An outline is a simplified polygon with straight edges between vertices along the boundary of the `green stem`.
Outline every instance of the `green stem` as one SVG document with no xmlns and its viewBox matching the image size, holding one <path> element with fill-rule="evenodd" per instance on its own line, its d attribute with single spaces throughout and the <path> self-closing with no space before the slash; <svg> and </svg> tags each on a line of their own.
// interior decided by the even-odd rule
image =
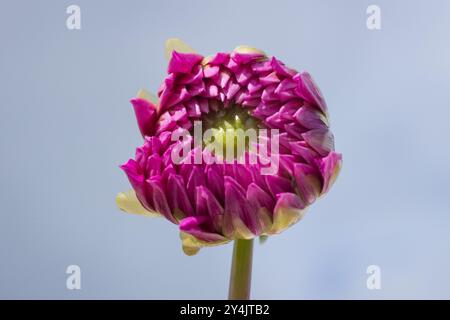
<svg viewBox="0 0 450 320">
<path fill-rule="evenodd" d="M 252 265 L 253 247 L 253 239 L 249 240 L 235 240 L 234 245 L 230 277 L 229 294 L 229 300 L 248 300 L 250 296 L 251 278 Z"/>
</svg>

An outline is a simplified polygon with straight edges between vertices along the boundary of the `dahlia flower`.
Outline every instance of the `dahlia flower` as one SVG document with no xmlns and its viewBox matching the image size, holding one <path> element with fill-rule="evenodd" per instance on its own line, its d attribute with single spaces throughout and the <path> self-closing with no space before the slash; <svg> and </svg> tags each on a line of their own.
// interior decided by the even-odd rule
<svg viewBox="0 0 450 320">
<path fill-rule="evenodd" d="M 169 57 L 168 73 L 159 90 L 157 99 L 142 89 L 131 101 L 144 142 L 136 151 L 135 157 L 121 166 L 129 180 L 133 190 L 117 195 L 117 204 L 123 211 L 152 216 L 162 216 L 179 227 L 184 252 L 189 255 L 197 253 L 201 247 L 220 245 L 233 240 L 249 240 L 259 236 L 264 237 L 280 233 L 300 220 L 308 206 L 329 190 L 338 175 L 341 165 L 341 155 L 335 152 L 333 136 L 329 128 L 327 105 L 309 73 L 293 70 L 274 57 L 269 57 L 262 51 L 241 45 L 229 53 L 221 52 L 206 58 L 195 52 L 180 41 L 172 39 L 168 41 L 166 49 Z M 233 159 L 209 147 L 212 139 L 229 152 L 230 140 L 224 140 L 225 133 L 238 134 L 238 129 L 272 130 L 276 132 L 247 146 L 242 153 L 236 152 Z M 202 133 L 209 129 L 212 134 L 195 145 L 195 139 L 173 139 L 185 133 L 193 134 L 195 123 L 200 123 Z M 270 166 L 273 154 L 277 156 L 278 164 L 274 172 L 261 173 Z M 258 152 L 265 141 L 270 145 L 265 156 Z M 188 150 L 175 162 L 173 156 L 175 150 Z M 252 163 L 244 162 L 252 157 L 258 161 Z M 247 243 L 242 250 L 251 251 Z M 239 255 L 239 248 L 235 248 L 235 255 Z"/>
</svg>

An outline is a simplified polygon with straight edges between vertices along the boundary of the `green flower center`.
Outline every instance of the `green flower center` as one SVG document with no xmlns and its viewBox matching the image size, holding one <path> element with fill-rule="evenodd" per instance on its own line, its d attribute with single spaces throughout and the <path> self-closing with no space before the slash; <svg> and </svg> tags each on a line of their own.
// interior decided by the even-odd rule
<svg viewBox="0 0 450 320">
<path fill-rule="evenodd" d="M 243 155 L 244 152 L 252 149 L 251 143 L 253 139 L 257 139 L 258 130 L 261 126 L 260 121 L 250 115 L 248 109 L 237 104 L 233 104 L 225 108 L 225 106 L 216 112 L 210 112 L 202 117 L 203 143 L 203 148 L 207 147 L 212 148 L 214 143 L 215 156 L 220 155 L 229 159 L 236 159 Z M 233 155 L 229 154 L 233 151 Z"/>
</svg>

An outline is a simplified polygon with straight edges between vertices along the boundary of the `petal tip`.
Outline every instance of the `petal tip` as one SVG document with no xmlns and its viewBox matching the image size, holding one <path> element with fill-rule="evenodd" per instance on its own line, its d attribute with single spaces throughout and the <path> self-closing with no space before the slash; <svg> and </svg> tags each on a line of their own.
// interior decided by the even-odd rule
<svg viewBox="0 0 450 320">
<path fill-rule="evenodd" d="M 165 45 L 165 56 L 169 61 L 172 56 L 172 52 L 175 51 L 185 53 L 196 53 L 196 51 L 182 40 L 178 38 L 170 38 L 166 40 Z"/>
</svg>

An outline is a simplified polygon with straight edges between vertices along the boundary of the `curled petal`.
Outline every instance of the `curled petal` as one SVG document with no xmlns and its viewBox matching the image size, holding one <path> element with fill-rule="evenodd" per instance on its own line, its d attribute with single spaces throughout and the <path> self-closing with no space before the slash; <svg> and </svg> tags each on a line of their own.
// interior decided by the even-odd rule
<svg viewBox="0 0 450 320">
<path fill-rule="evenodd" d="M 307 143 L 316 151 L 322 156 L 326 156 L 330 152 L 334 150 L 334 138 L 332 132 L 326 128 L 321 129 L 314 129 L 309 131 L 302 134 L 302 136 Z"/>
<path fill-rule="evenodd" d="M 299 124 L 306 128 L 311 129 L 326 129 L 328 126 L 328 121 L 325 115 L 319 110 L 310 106 L 303 106 L 295 113 L 294 117 Z"/>
<path fill-rule="evenodd" d="M 175 216 L 179 217 L 180 216 L 192 216 L 194 213 L 192 205 L 189 198 L 185 187 L 183 182 L 183 178 L 179 175 L 169 174 L 167 185 L 168 190 L 170 190 L 167 195 L 169 205 L 171 209 Z"/>
<path fill-rule="evenodd" d="M 304 215 L 306 206 L 300 198 L 296 195 L 292 193 L 282 193 L 276 198 L 278 199 L 274 209 L 273 224 L 270 233 L 275 234 L 279 233 L 283 231 L 299 221 Z"/>
<path fill-rule="evenodd" d="M 256 208 L 267 208 L 271 213 L 275 205 L 273 197 L 265 191 L 255 183 L 251 183 L 248 187 L 247 191 L 246 196 L 249 202 Z"/>
<path fill-rule="evenodd" d="M 158 106 L 159 102 L 157 97 L 144 89 L 140 89 L 135 97 L 143 99 L 151 103 L 156 106 Z"/>
<path fill-rule="evenodd" d="M 301 97 L 307 101 L 317 106 L 323 113 L 327 114 L 327 106 L 325 101 L 320 90 L 309 73 L 304 71 L 294 76 L 294 80 L 298 81 L 298 86 L 296 91 L 299 95 Z"/>
<path fill-rule="evenodd" d="M 210 216 L 212 218 L 222 215 L 224 210 L 222 206 L 216 198 L 212 192 L 203 186 L 199 186 L 196 190 L 197 214 L 200 215 Z"/>
<path fill-rule="evenodd" d="M 169 62 L 168 73 L 191 73 L 194 66 L 199 64 L 203 60 L 203 56 L 193 53 L 184 53 L 173 51 L 172 56 Z"/>
<path fill-rule="evenodd" d="M 291 141 L 293 142 L 289 142 L 290 147 L 292 151 L 292 154 L 301 156 L 306 162 L 310 164 L 314 164 L 317 157 L 319 157 L 319 154 L 308 146 L 305 141 Z"/>
<path fill-rule="evenodd" d="M 136 118 L 142 136 L 149 136 L 153 134 L 155 127 L 157 114 L 156 110 L 157 106 L 148 101 L 141 98 L 133 98 L 130 102 L 132 103 Z"/>
<path fill-rule="evenodd" d="M 271 65 L 274 71 L 283 76 L 288 78 L 294 76 L 296 73 L 296 71 L 285 66 L 282 62 L 278 60 L 274 57 L 272 57 L 271 61 Z"/>
<path fill-rule="evenodd" d="M 217 240 L 213 241 L 205 241 L 201 240 L 192 234 L 187 232 L 181 231 L 180 233 L 180 237 L 182 241 L 182 247 L 185 254 L 191 256 L 197 254 L 199 250 L 203 247 L 215 246 L 224 244 L 230 241 L 230 240 L 220 235 L 216 234 L 210 235 L 206 235 L 202 234 L 202 237 L 206 237 L 212 240 L 212 239 L 217 238 Z M 192 231 L 198 235 L 198 232 Z"/>
<path fill-rule="evenodd" d="M 165 194 L 159 177 L 151 177 L 145 181 L 149 192 L 152 196 L 152 198 L 155 210 L 165 216 L 167 219 L 175 224 L 179 223 L 172 214 Z"/>
<path fill-rule="evenodd" d="M 168 60 L 171 57 L 173 52 L 176 51 L 182 53 L 195 53 L 195 50 L 187 44 L 180 39 L 176 38 L 171 38 L 166 41 L 165 46 L 165 56 Z"/>
<path fill-rule="evenodd" d="M 336 179 L 339 174 L 342 164 L 342 155 L 338 153 L 334 152 L 330 152 L 326 157 L 316 160 L 317 165 L 321 174 L 323 178 L 323 185 L 321 193 L 322 195 L 326 193 L 334 183 Z"/>
<path fill-rule="evenodd" d="M 249 52 L 243 53 L 234 51 L 231 55 L 231 57 L 238 65 L 247 64 L 253 61 L 264 58 L 265 57 L 264 53 L 256 52 Z"/>
<path fill-rule="evenodd" d="M 224 234 L 231 238 L 237 238 L 250 239 L 260 233 L 259 224 L 254 214 L 254 208 L 246 200 L 245 190 L 232 178 L 226 175 L 224 179 L 225 189 L 225 203 L 224 226 Z"/>
<path fill-rule="evenodd" d="M 294 175 L 297 185 L 298 192 L 303 201 L 308 205 L 314 202 L 319 195 L 322 189 L 322 185 L 319 176 L 319 174 L 315 168 L 309 165 L 301 163 L 294 164 Z"/>
<path fill-rule="evenodd" d="M 267 175 L 266 178 L 267 185 L 271 193 L 274 197 L 281 193 L 291 192 L 292 191 L 292 187 L 289 179 L 274 175 Z"/>
<path fill-rule="evenodd" d="M 256 54 L 261 56 L 265 56 L 266 55 L 264 51 L 261 50 L 250 46 L 244 45 L 239 45 L 241 46 L 237 46 L 233 51 L 234 52 L 244 54 Z"/>
<path fill-rule="evenodd" d="M 142 175 L 141 170 L 136 161 L 131 159 L 125 164 L 119 167 L 125 172 L 132 187 L 135 191 L 137 197 L 147 210 L 153 211 L 154 207 L 153 206 L 153 202 L 151 198 L 147 197 L 147 192 L 144 180 L 144 176 Z"/>
<path fill-rule="evenodd" d="M 204 226 L 207 222 L 209 218 L 203 216 L 197 217 L 191 216 L 193 217 L 187 217 L 181 220 L 179 227 L 181 231 L 188 233 L 194 236 L 198 239 L 205 242 L 214 242 L 224 240 L 224 238 L 221 234 L 214 233 L 206 229 Z"/>
<path fill-rule="evenodd" d="M 189 176 L 186 183 L 187 189 L 188 192 L 191 200 L 195 205 L 196 201 L 196 188 L 200 186 L 204 186 L 205 184 L 205 176 L 203 170 L 201 169 L 197 166 L 193 166 Z"/>
<path fill-rule="evenodd" d="M 145 216 L 156 217 L 160 217 L 161 215 L 154 211 L 147 210 L 141 203 L 137 197 L 134 190 L 130 190 L 128 191 L 119 193 L 116 197 L 116 203 L 120 210 L 124 211 L 124 212 L 136 214 Z"/>
<path fill-rule="evenodd" d="M 218 52 L 214 57 L 212 57 L 208 63 L 212 65 L 226 65 L 228 62 L 230 58 L 230 55 L 227 53 Z"/>
</svg>

